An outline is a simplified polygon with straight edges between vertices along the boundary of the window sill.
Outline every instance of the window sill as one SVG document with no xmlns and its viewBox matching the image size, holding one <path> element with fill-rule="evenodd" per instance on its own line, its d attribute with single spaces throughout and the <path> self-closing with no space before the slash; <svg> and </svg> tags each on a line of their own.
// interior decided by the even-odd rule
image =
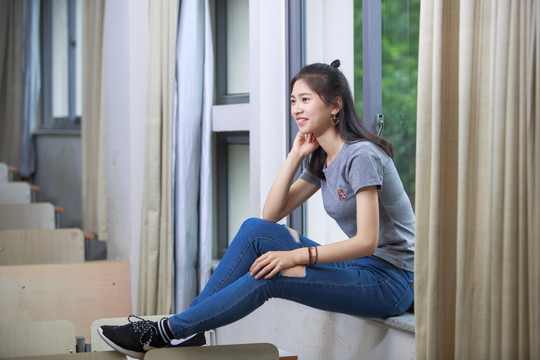
<svg viewBox="0 0 540 360">
<path fill-rule="evenodd" d="M 414 335 L 415 333 L 415 315 L 410 312 L 405 312 L 404 314 L 397 316 L 385 318 L 361 318 L 366 319 L 379 323 L 383 324 L 388 327 L 408 333 Z"/>
</svg>

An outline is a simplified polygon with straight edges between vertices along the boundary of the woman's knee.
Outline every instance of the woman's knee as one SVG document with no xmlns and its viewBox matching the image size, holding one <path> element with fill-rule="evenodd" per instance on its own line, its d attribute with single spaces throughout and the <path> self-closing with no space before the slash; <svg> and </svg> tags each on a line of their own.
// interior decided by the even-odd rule
<svg viewBox="0 0 540 360">
<path fill-rule="evenodd" d="M 245 228 L 251 229 L 251 228 L 260 226 L 266 221 L 256 217 L 251 217 L 253 218 L 249 218 L 244 221 L 241 226 L 240 229 L 241 231 L 244 227 Z"/>
<path fill-rule="evenodd" d="M 267 232 L 276 226 L 280 226 L 275 223 L 264 220 L 259 218 L 253 217 L 248 219 L 244 221 L 239 230 L 238 233 L 256 235 Z"/>
<path fill-rule="evenodd" d="M 257 218 L 249 218 L 242 224 L 235 237 L 232 243 L 236 246 L 244 247 L 247 243 L 253 245 L 256 252 L 260 255 L 268 251 L 277 250 L 285 250 L 297 247 L 299 243 L 283 225 Z M 293 243 L 293 239 L 296 244 Z"/>
<path fill-rule="evenodd" d="M 257 218 L 249 218 L 243 222 L 235 236 L 233 243 L 238 245 L 239 244 L 246 241 L 251 242 L 252 239 L 260 235 L 265 222 L 264 220 Z"/>
</svg>

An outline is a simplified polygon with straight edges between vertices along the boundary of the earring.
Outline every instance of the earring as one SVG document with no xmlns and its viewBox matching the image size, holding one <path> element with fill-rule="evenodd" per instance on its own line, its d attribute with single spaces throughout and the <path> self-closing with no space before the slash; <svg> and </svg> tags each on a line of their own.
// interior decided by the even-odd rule
<svg viewBox="0 0 540 360">
<path fill-rule="evenodd" d="M 340 121 L 340 120 L 334 113 L 330 119 L 330 123 L 331 122 L 333 126 L 337 126 Z"/>
</svg>

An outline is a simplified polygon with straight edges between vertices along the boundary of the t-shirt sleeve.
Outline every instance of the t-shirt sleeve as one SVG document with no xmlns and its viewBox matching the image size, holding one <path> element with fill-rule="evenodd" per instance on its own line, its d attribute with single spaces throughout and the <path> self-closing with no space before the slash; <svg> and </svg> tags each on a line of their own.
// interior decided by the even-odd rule
<svg viewBox="0 0 540 360">
<path fill-rule="evenodd" d="M 348 168 L 348 177 L 350 185 L 355 194 L 362 188 L 370 186 L 377 186 L 378 190 L 382 189 L 384 168 L 384 159 L 377 153 L 364 147 L 358 147 L 351 155 Z"/>
<path fill-rule="evenodd" d="M 320 179 L 310 172 L 306 166 L 300 176 L 300 179 L 302 179 L 306 181 L 315 185 L 319 186 L 322 184 L 321 183 Z"/>
</svg>

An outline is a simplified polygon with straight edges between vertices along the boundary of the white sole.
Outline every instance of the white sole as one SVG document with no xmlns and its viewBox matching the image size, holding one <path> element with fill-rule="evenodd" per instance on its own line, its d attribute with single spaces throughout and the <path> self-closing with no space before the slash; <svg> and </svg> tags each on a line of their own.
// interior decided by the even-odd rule
<svg viewBox="0 0 540 360">
<path fill-rule="evenodd" d="M 98 329 L 98 333 L 103 340 L 111 347 L 115 350 L 125 355 L 138 359 L 143 359 L 145 353 L 137 352 L 125 349 L 119 346 L 110 340 L 104 335 L 102 330 L 100 326 Z"/>
</svg>

